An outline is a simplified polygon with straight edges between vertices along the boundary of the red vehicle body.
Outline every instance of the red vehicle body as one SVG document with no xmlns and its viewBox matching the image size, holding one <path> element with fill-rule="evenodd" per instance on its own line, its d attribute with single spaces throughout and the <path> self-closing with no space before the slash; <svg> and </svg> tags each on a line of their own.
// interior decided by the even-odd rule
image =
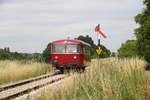
<svg viewBox="0 0 150 100">
<path fill-rule="evenodd" d="M 90 48 L 90 45 L 89 44 L 79 40 L 57 40 L 59 41 L 54 41 L 51 43 L 52 47 L 51 52 L 51 62 L 52 66 L 57 68 L 58 69 L 62 71 L 65 69 L 75 69 L 73 68 L 84 69 L 86 65 L 85 63 L 84 63 L 86 59 L 90 55 L 89 53 L 89 49 L 86 48 Z"/>
</svg>

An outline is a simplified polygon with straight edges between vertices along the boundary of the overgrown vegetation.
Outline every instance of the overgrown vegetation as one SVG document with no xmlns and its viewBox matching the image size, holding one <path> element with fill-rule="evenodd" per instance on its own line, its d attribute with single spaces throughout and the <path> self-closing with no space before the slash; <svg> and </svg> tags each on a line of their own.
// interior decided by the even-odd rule
<svg viewBox="0 0 150 100">
<path fill-rule="evenodd" d="M 20 61 L 15 60 L 17 61 L 4 60 L 6 61 L 0 61 L 0 84 L 2 84 L 16 81 L 26 79 L 32 77 L 38 76 L 42 74 L 44 74 L 48 72 L 53 70 L 50 66 L 50 65 L 43 63 L 28 61 L 24 60 Z"/>
<path fill-rule="evenodd" d="M 149 94 L 148 85 L 149 83 L 147 75 L 145 73 L 144 68 L 146 64 L 146 62 L 145 61 L 138 58 L 122 59 L 113 58 L 109 59 L 99 60 L 101 61 L 96 60 L 93 60 L 89 69 L 88 72 L 80 74 L 74 74 L 74 80 L 72 77 L 70 80 L 66 80 L 63 85 L 65 85 L 57 89 L 54 89 L 54 93 L 52 90 L 46 92 L 40 97 L 35 100 L 149 100 Z"/>
</svg>

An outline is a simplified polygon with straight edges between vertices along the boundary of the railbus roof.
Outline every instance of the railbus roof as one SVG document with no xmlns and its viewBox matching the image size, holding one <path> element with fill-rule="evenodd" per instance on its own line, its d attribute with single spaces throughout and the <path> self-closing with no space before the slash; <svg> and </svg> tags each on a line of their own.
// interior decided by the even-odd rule
<svg viewBox="0 0 150 100">
<path fill-rule="evenodd" d="M 85 45 L 90 47 L 90 44 L 87 43 L 83 41 L 79 40 L 70 40 L 67 39 L 63 40 L 59 40 L 51 42 L 53 44 L 78 44 Z"/>
</svg>

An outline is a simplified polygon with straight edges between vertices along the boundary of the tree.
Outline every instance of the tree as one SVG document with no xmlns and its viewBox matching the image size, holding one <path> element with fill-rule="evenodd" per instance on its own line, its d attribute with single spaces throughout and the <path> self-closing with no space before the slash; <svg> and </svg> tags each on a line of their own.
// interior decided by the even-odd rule
<svg viewBox="0 0 150 100">
<path fill-rule="evenodd" d="M 97 47 L 94 43 L 94 42 L 91 37 L 87 36 L 89 35 L 83 36 L 81 35 L 76 38 L 75 39 L 84 41 L 85 42 L 90 44 L 92 48 L 91 51 L 91 55 L 94 55 L 95 53 L 95 49 L 96 51 Z"/>
<path fill-rule="evenodd" d="M 11 58 L 11 57 L 10 53 L 4 50 L 5 49 L 0 49 L 0 60 L 12 59 Z"/>
<path fill-rule="evenodd" d="M 12 54 L 11 52 L 12 58 L 12 59 L 16 59 L 19 60 L 24 59 L 23 55 L 22 54 L 17 52 L 13 52 Z"/>
<path fill-rule="evenodd" d="M 43 51 L 42 55 L 44 59 L 44 60 L 46 63 L 50 63 L 50 59 L 51 49 L 51 44 L 50 42 L 47 46 L 47 48 Z"/>
<path fill-rule="evenodd" d="M 146 5 L 146 8 L 144 9 L 142 13 L 138 14 L 135 18 L 136 23 L 138 23 L 140 25 L 139 28 L 138 27 L 135 31 L 135 33 L 137 40 L 137 47 L 138 55 L 142 56 L 143 57 L 149 62 L 150 62 L 150 0 L 144 0 L 144 4 Z"/>
<path fill-rule="evenodd" d="M 85 42 L 90 44 L 91 46 L 91 53 L 92 57 L 96 57 L 97 56 L 96 49 L 98 49 L 98 47 L 95 43 L 94 45 L 94 42 L 91 37 L 87 35 L 85 36 L 79 35 L 81 36 L 79 36 L 76 38 L 75 39 L 84 41 Z M 109 57 L 111 53 L 110 50 L 108 50 L 105 46 L 101 45 L 100 46 L 103 51 L 99 57 L 103 58 L 108 57 Z"/>
<path fill-rule="evenodd" d="M 137 56 L 136 44 L 136 40 L 127 40 L 126 42 L 122 44 L 118 51 L 118 56 L 121 57 L 132 57 Z"/>
</svg>

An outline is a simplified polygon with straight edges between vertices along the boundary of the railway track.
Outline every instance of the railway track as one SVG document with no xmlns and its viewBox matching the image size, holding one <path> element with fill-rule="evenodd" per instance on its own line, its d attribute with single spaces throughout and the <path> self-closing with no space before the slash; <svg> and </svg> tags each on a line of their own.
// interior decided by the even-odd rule
<svg viewBox="0 0 150 100">
<path fill-rule="evenodd" d="M 21 81 L 14 83 L 9 84 L 0 86 L 0 100 L 11 100 L 24 95 L 24 94 L 31 93 L 29 92 L 34 91 L 41 88 L 45 86 L 59 81 L 67 77 L 68 75 L 63 74 L 59 74 L 59 71 L 58 71 L 51 73 L 37 77 Z"/>
</svg>

